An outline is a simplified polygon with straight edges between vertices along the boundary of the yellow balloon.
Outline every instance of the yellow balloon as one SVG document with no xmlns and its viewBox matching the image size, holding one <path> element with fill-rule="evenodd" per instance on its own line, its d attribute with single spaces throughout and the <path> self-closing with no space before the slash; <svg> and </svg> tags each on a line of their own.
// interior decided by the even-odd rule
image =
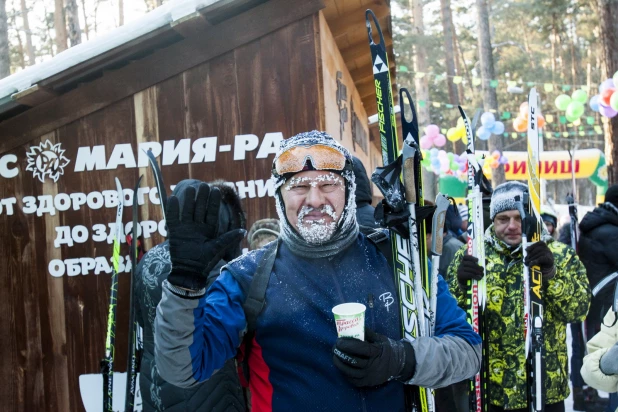
<svg viewBox="0 0 618 412">
<path fill-rule="evenodd" d="M 468 141 L 467 136 L 464 134 L 462 137 L 462 142 L 467 145 Z"/>
<path fill-rule="evenodd" d="M 448 129 L 446 136 L 448 140 L 453 142 L 457 141 L 462 137 L 458 135 L 457 130 L 457 129 L 453 127 Z"/>
</svg>

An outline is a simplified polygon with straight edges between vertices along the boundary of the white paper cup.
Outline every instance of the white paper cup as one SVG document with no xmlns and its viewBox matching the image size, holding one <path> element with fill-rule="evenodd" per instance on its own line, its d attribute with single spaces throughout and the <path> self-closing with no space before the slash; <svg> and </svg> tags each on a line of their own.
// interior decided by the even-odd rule
<svg viewBox="0 0 618 412">
<path fill-rule="evenodd" d="M 362 303 L 346 303 L 335 306 L 332 310 L 335 320 L 338 336 L 339 337 L 349 337 L 364 340 L 365 330 L 365 315 L 366 307 Z"/>
</svg>

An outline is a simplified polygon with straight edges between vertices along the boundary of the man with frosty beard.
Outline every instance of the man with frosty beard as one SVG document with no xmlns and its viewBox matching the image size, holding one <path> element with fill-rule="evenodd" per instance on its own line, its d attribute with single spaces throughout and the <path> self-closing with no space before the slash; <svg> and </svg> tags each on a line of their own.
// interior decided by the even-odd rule
<svg viewBox="0 0 618 412">
<path fill-rule="evenodd" d="M 167 218 L 172 271 L 163 286 L 163 295 L 156 317 L 156 360 L 161 376 L 176 386 L 191 387 L 207 379 L 236 354 L 241 343 L 252 348 L 245 354 L 254 411 L 287 410 L 383 410 L 396 411 L 405 410 L 404 386 L 441 387 L 473 376 L 480 366 L 480 338 L 465 321 L 465 314 L 458 306 L 440 277 L 436 331 L 434 337 L 421 337 L 411 343 L 401 339 L 401 318 L 393 272 L 380 250 L 359 231 L 355 215 L 355 187 L 351 154 L 326 133 L 314 131 L 297 135 L 283 142 L 273 162 L 272 172 L 276 190 L 275 199 L 281 226 L 280 239 L 227 264 L 206 295 L 204 275 L 244 233 L 238 230 L 215 236 L 219 192 L 203 184 L 196 193 L 190 188 L 183 205 L 174 196 L 168 201 Z M 359 302 L 365 304 L 365 341 L 349 338 L 338 338 L 331 308 L 345 302 Z M 264 267 L 268 256 L 275 257 L 268 270 L 265 304 L 253 326 L 243 307 L 248 296 L 253 296 L 252 281 Z M 247 326 L 253 331 L 246 335 Z"/>
</svg>

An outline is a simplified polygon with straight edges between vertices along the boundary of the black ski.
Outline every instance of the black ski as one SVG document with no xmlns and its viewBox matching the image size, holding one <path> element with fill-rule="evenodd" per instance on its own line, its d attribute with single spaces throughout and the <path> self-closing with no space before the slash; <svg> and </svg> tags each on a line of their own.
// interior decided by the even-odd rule
<svg viewBox="0 0 618 412">
<path fill-rule="evenodd" d="M 167 194 L 162 175 L 160 168 L 156 159 L 151 149 L 149 149 L 146 153 L 148 157 L 150 164 L 154 174 L 157 188 L 159 195 L 160 204 L 162 211 L 164 221 L 166 218 L 165 212 L 167 204 Z"/>
<path fill-rule="evenodd" d="M 130 300 L 129 321 L 129 335 L 127 362 L 127 377 L 125 393 L 125 411 L 134 411 L 134 401 L 137 388 L 137 375 L 139 371 L 143 346 L 141 338 L 140 327 L 135 318 L 135 304 L 134 299 L 136 283 L 135 275 L 138 261 L 137 251 L 138 235 L 138 200 L 137 193 L 143 176 L 140 176 L 135 187 L 133 199 L 132 212 L 133 224 L 130 249 L 131 259 Z"/>
<path fill-rule="evenodd" d="M 101 368 L 103 376 L 103 412 L 113 412 L 113 366 L 115 354 L 115 338 L 118 284 L 118 275 L 121 237 L 123 232 L 122 219 L 124 196 L 121 184 L 117 177 L 115 178 L 118 200 L 118 204 L 116 216 L 115 234 L 113 243 L 112 266 L 112 275 L 110 291 L 110 300 L 108 314 L 105 355 L 101 362 Z"/>
<path fill-rule="evenodd" d="M 374 13 L 368 9 L 365 16 L 372 61 L 378 116 L 378 126 L 380 137 L 384 169 L 375 171 L 372 177 L 373 181 L 388 181 L 399 187 L 398 193 L 393 192 L 385 193 L 385 201 L 395 207 L 397 213 L 405 211 L 406 205 L 400 179 L 401 169 L 396 125 L 388 59 L 383 35 L 377 19 Z M 393 262 L 395 262 L 395 278 L 399 293 L 399 306 L 402 322 L 402 334 L 405 339 L 412 341 L 419 335 L 421 323 L 425 324 L 423 309 L 423 301 L 418 302 L 414 282 L 414 266 L 409 241 L 395 231 L 391 229 L 391 238 L 393 254 Z M 410 386 L 411 396 L 407 398 L 408 409 L 426 412 L 430 406 L 426 389 Z M 379 36 L 379 42 L 375 43 L 373 39 L 372 26 L 372 19 Z M 422 265 L 426 267 L 426 259 L 422 259 Z M 421 237 L 424 241 L 424 226 Z M 410 234 L 411 239 L 419 234 Z M 416 122 L 416 114 L 413 120 Z M 417 184 L 421 181 L 416 180 Z"/>
</svg>

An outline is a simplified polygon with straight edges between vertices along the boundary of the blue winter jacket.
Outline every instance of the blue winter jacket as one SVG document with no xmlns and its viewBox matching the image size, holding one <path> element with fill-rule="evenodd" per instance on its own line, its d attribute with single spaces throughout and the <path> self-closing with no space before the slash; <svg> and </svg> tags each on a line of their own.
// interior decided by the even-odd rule
<svg viewBox="0 0 618 412">
<path fill-rule="evenodd" d="M 404 383 L 392 381 L 377 387 L 358 389 L 348 382 L 332 362 L 332 347 L 338 337 L 331 308 L 343 302 L 360 302 L 366 305 L 366 326 L 390 338 L 400 338 L 402 325 L 392 271 L 380 251 L 360 233 L 355 243 L 332 258 L 317 259 L 305 258 L 295 255 L 283 243 L 279 248 L 266 293 L 266 305 L 258 319 L 249 359 L 253 411 L 283 410 L 314 411 L 330 410 L 341 411 L 385 410 L 394 411 L 404 410 Z M 221 367 L 227 359 L 235 356 L 245 333 L 246 321 L 242 306 L 252 279 L 264 249 L 250 253 L 228 264 L 205 296 L 189 299 L 175 294 L 173 286 L 165 282 L 163 296 L 156 316 L 156 361 L 161 375 L 170 382 L 181 387 L 193 386 L 207 379 Z M 440 277 L 435 337 L 418 338 L 413 343 L 417 362 L 415 376 L 407 383 L 430 387 L 442 387 L 474 376 L 480 365 L 480 338 L 465 321 L 465 314 L 458 306 Z"/>
</svg>

